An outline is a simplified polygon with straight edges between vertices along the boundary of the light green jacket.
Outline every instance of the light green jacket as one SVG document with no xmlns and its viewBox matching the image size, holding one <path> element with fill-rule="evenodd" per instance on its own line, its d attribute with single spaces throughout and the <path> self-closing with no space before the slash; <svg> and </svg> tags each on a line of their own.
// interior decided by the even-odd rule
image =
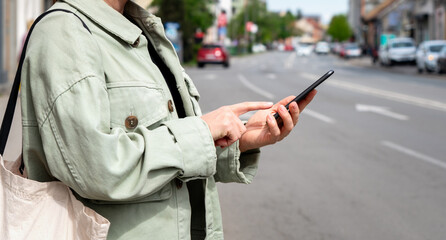
<svg viewBox="0 0 446 240">
<path fill-rule="evenodd" d="M 180 185 L 177 181 L 186 182 L 193 179 L 202 179 L 205 192 L 206 224 L 207 239 L 223 239 L 222 223 L 216 181 L 250 183 L 257 170 L 258 149 L 241 154 L 236 143 L 225 149 L 216 148 L 206 123 L 200 118 L 199 95 L 193 83 L 181 66 L 172 44 L 167 40 L 160 20 L 132 2 L 127 3 L 125 14 L 133 18 L 139 28 L 101 0 L 65 0 L 55 4 L 52 9 L 67 9 L 76 13 L 91 30 L 91 35 L 73 14 L 61 12 L 51 13 L 38 23 L 31 37 L 22 74 L 23 157 L 30 178 L 40 181 L 60 180 L 69 186 L 85 204 L 110 220 L 109 239 L 190 239 L 191 210 L 186 184 Z M 168 103 L 172 97 L 161 73 L 152 61 L 147 48 L 147 40 L 142 31 L 147 35 L 174 75 L 188 117 L 179 119 L 175 110 L 169 111 Z M 126 128 L 125 120 L 130 116 L 134 116 L 139 120 L 135 128 Z"/>
</svg>

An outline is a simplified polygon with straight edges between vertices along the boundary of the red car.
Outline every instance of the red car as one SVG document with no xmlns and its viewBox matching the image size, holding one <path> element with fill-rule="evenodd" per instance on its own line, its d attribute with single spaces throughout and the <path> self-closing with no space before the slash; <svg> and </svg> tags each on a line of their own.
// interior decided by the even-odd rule
<svg viewBox="0 0 446 240">
<path fill-rule="evenodd" d="M 225 48 L 222 45 L 218 44 L 204 44 L 199 50 L 197 56 L 197 64 L 199 68 L 203 68 L 205 64 L 222 64 L 225 68 L 229 67 L 229 55 Z"/>
</svg>

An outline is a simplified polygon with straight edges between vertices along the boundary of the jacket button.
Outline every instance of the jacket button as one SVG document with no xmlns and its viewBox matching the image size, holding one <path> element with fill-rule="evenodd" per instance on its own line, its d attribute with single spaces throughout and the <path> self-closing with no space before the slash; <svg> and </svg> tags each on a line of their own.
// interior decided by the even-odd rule
<svg viewBox="0 0 446 240">
<path fill-rule="evenodd" d="M 172 100 L 168 100 L 168 108 L 170 112 L 173 112 L 174 110 L 173 104 Z"/>
<path fill-rule="evenodd" d="M 139 38 L 138 36 L 138 40 L 137 38 L 133 44 L 130 45 L 134 48 L 138 47 L 140 42 Z"/>
<path fill-rule="evenodd" d="M 138 118 L 135 116 L 128 116 L 125 121 L 125 124 L 126 128 L 131 129 L 133 129 L 137 127 L 138 123 Z"/>
</svg>

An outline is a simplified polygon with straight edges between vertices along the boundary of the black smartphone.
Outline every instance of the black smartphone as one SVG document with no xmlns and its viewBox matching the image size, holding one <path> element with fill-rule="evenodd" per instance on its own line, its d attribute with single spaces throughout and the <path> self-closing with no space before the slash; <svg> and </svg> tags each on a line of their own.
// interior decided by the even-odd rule
<svg viewBox="0 0 446 240">
<path fill-rule="evenodd" d="M 330 70 L 326 73 L 311 85 L 301 93 L 295 98 L 287 104 L 285 106 L 286 109 L 289 110 L 289 103 L 290 105 L 293 101 L 294 102 L 298 103 L 307 96 L 309 92 L 310 92 L 314 89 L 324 81 L 331 76 L 334 72 L 333 70 Z M 277 120 L 281 119 L 278 113 L 276 112 L 274 115 L 275 119 Z"/>
</svg>

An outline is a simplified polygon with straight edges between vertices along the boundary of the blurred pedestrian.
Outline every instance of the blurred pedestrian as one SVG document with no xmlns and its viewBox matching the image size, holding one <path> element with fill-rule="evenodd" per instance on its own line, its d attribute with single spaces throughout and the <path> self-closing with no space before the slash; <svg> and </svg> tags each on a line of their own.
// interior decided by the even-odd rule
<svg viewBox="0 0 446 240">
<path fill-rule="evenodd" d="M 216 181 L 250 183 L 256 174 L 260 147 L 278 142 L 288 135 L 298 121 L 299 113 L 311 100 L 316 92 L 312 92 L 302 103 L 290 105 L 290 113 L 282 106 L 294 97 L 288 97 L 275 104 L 264 102 L 248 102 L 225 106 L 202 116 L 198 102 L 199 95 L 192 81 L 181 66 L 172 45 L 165 36 L 162 21 L 130 0 L 60 0 L 51 9 L 66 9 L 72 11 L 84 22 L 86 26 L 72 13 L 54 12 L 44 18 L 36 27 L 30 39 L 22 75 L 22 87 L 23 158 L 29 178 L 44 182 L 58 180 L 69 186 L 82 202 L 111 221 L 108 239 L 223 239 L 222 223 Z M 239 114 L 259 110 L 244 124 L 239 118 Z M 283 121 L 283 126 L 279 127 L 273 116 L 278 111 Z"/>
<path fill-rule="evenodd" d="M 221 43 L 223 43 L 225 38 L 226 38 L 227 30 L 227 20 L 226 11 L 224 10 L 223 9 L 218 17 L 217 21 L 218 33 L 218 38 Z"/>
<path fill-rule="evenodd" d="M 195 43 L 197 44 L 201 44 L 203 42 L 204 34 L 200 28 L 198 28 L 195 33 L 194 35 Z"/>
</svg>

